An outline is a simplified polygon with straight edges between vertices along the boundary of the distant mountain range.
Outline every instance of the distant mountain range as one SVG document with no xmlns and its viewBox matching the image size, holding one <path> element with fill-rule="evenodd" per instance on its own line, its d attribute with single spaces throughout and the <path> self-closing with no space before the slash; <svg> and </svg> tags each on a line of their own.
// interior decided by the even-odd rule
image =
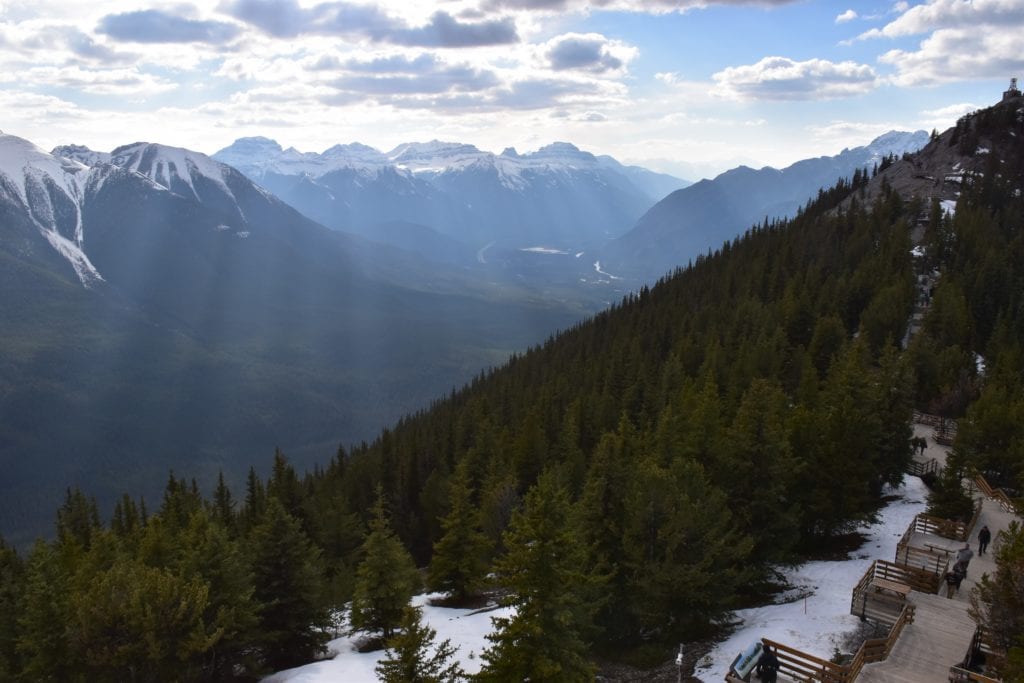
<svg viewBox="0 0 1024 683">
<path fill-rule="evenodd" d="M 536 246 L 564 249 L 595 248 L 628 229 L 650 206 L 670 192 L 690 184 L 686 181 L 633 166 L 626 166 L 607 156 L 595 156 L 567 143 L 554 143 L 527 155 L 510 148 L 498 155 L 480 150 L 472 145 L 446 142 L 405 143 L 386 153 L 358 143 L 332 146 L 321 154 L 285 149 L 271 139 L 257 137 L 240 139 L 212 157 L 236 168 L 308 216 L 333 228 L 408 247 L 404 233 L 394 231 L 394 225 L 417 224 L 476 248 L 492 243 L 500 247 L 525 248 Z M 391 224 L 391 231 L 380 229 L 382 224 Z"/>
<path fill-rule="evenodd" d="M 24 139 L 0 134 L 0 463 L 0 532 L 40 533 L 59 488 L 79 483 L 107 504 L 127 488 L 156 496 L 155 486 L 170 467 L 209 482 L 220 468 L 233 480 L 268 447 L 281 446 L 299 466 L 321 459 L 338 445 L 363 439 L 504 358 L 597 310 L 637 285 L 742 232 L 765 216 L 786 215 L 836 178 L 925 142 L 925 134 L 891 133 L 864 147 L 777 170 L 740 168 L 663 196 L 685 181 L 622 165 L 560 142 L 530 154 L 488 154 L 466 144 L 404 144 L 386 154 L 361 145 L 336 146 L 321 154 L 302 154 L 260 137 L 240 140 L 213 158 L 181 148 L 137 142 L 106 153 L 71 144 L 47 153 Z"/>
<path fill-rule="evenodd" d="M 620 276 L 650 281 L 686 263 L 701 253 L 720 246 L 766 218 L 790 217 L 821 189 L 832 185 L 840 178 L 850 178 L 857 169 L 871 171 L 885 156 L 917 151 L 927 144 L 929 137 L 925 131 L 909 132 L 892 131 L 876 138 L 869 145 L 843 150 L 840 154 L 799 161 L 781 170 L 765 167 L 758 170 L 741 166 L 671 193 L 647 211 L 630 230 L 601 250 L 600 257 L 605 269 Z"/>
<path fill-rule="evenodd" d="M 107 505 L 124 490 L 138 488 L 155 497 L 170 467 L 208 483 L 220 468 L 237 483 L 247 466 L 278 445 L 299 464 L 321 461 L 339 445 L 361 440 L 478 373 L 594 310 L 551 300 L 532 288 L 512 282 L 494 283 L 476 273 L 320 226 L 230 167 L 195 152 L 145 142 L 120 147 L 107 154 L 66 146 L 50 154 L 21 138 L 0 135 L 0 413 L 0 532 L 41 533 L 64 486 L 80 484 Z"/>
</svg>

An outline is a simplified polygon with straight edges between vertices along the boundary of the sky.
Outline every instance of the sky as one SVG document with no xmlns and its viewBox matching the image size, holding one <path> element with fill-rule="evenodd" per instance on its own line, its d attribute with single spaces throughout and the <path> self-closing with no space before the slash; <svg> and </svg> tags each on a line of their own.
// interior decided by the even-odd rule
<svg viewBox="0 0 1024 683">
<path fill-rule="evenodd" d="M 1024 0 L 948 0 L 863 2 L 794 0 L 331 0 L 0 0 L 0 128 L 49 149 L 59 144 L 83 144 L 101 152 L 136 141 L 159 142 L 212 154 L 240 137 L 262 135 L 303 151 L 320 152 L 336 144 L 361 142 L 386 152 L 402 142 L 441 140 L 467 143 L 497 153 L 510 146 L 525 153 L 555 141 L 571 142 L 584 150 L 695 180 L 741 164 L 778 166 L 864 144 L 887 130 L 945 129 L 967 111 L 996 102 L 1012 76 L 1024 76 L 1024 55 L 1018 39 L 1024 29 Z"/>
</svg>

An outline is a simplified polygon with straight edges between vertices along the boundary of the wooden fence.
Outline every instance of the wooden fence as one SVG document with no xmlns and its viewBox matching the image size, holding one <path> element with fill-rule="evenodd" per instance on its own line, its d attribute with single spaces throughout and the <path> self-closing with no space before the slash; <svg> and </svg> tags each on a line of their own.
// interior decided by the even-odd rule
<svg viewBox="0 0 1024 683">
<path fill-rule="evenodd" d="M 891 628 L 887 637 L 869 639 L 864 642 L 849 663 L 842 665 L 808 654 L 796 649 L 768 639 L 762 639 L 764 645 L 774 650 L 780 662 L 780 673 L 792 680 L 810 683 L 852 683 L 856 678 L 865 664 L 884 660 L 890 653 L 905 625 L 913 622 L 914 606 L 907 603 Z"/>
<path fill-rule="evenodd" d="M 923 463 L 915 460 L 911 460 L 907 468 L 907 472 L 912 475 L 920 477 L 928 475 L 937 475 L 938 471 L 938 463 L 936 459 L 932 458 Z"/>
<path fill-rule="evenodd" d="M 971 670 L 983 661 L 986 668 L 997 667 L 1005 661 L 1005 650 L 999 645 L 995 643 L 990 630 L 978 625 L 969 649 L 960 666 L 951 667 L 948 679 L 951 683 L 1001 683 L 999 679 Z"/>
<path fill-rule="evenodd" d="M 995 500 L 1004 511 L 1020 515 L 1020 512 L 1016 504 L 1001 488 L 994 488 L 990 486 L 984 476 L 975 473 L 974 482 L 979 490 L 985 497 Z"/>
</svg>

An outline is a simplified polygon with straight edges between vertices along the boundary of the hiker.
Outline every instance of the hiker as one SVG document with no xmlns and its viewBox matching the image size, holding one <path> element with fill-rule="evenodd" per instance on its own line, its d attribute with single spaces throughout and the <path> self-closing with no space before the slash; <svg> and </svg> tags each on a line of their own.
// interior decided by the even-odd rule
<svg viewBox="0 0 1024 683">
<path fill-rule="evenodd" d="M 984 555 L 991 538 L 991 533 L 986 524 L 980 531 L 978 536 L 979 546 L 979 555 Z"/>
<path fill-rule="evenodd" d="M 947 572 L 945 579 L 947 586 L 947 598 L 953 598 L 958 591 L 963 580 L 965 578 L 965 574 L 962 570 L 961 566 L 957 563 L 952 570 Z"/>
<path fill-rule="evenodd" d="M 973 558 L 974 554 L 970 547 L 969 543 L 965 543 L 963 547 L 957 553 L 954 569 L 958 567 L 961 569 L 962 574 L 966 577 L 967 569 L 971 559 Z"/>
<path fill-rule="evenodd" d="M 769 647 L 765 647 L 757 663 L 756 670 L 759 677 L 764 683 L 776 683 L 777 679 L 777 672 L 780 667 L 780 662 L 776 656 Z"/>
</svg>

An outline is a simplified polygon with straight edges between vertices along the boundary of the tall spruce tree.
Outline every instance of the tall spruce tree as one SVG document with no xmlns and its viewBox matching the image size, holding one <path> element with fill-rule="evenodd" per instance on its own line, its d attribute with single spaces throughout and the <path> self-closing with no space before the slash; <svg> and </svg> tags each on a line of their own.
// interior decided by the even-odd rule
<svg viewBox="0 0 1024 683">
<path fill-rule="evenodd" d="M 566 488 L 549 472 L 544 472 L 527 494 L 523 508 L 515 513 L 505 537 L 506 553 L 495 565 L 496 581 L 506 592 L 500 603 L 515 610 L 513 616 L 492 619 L 496 630 L 488 636 L 491 646 L 483 653 L 484 667 L 477 678 L 481 681 L 591 681 L 595 672 L 587 657 L 587 644 L 581 635 L 590 625 L 592 607 L 585 601 L 587 577 L 584 573 L 585 554 L 571 522 L 571 506 Z"/>
<path fill-rule="evenodd" d="M 16 650 L 17 622 L 17 610 L 18 602 L 24 590 L 24 570 L 23 563 L 15 550 L 6 544 L 0 536 L 0 680 L 13 680 L 20 667 L 19 660 Z"/>
<path fill-rule="evenodd" d="M 488 553 L 491 547 L 488 539 L 481 529 L 479 512 L 472 502 L 471 478 L 467 467 L 459 465 L 451 482 L 449 494 L 449 512 L 442 522 L 443 534 L 434 547 L 434 552 L 427 576 L 427 586 L 430 590 L 446 592 L 454 604 L 465 604 L 467 600 L 477 595 L 484 585 L 488 568 Z"/>
<path fill-rule="evenodd" d="M 261 647 L 266 665 L 277 670 L 310 660 L 324 649 L 331 621 L 324 593 L 323 572 L 319 551 L 309 540 L 296 519 L 288 514 L 276 498 L 268 498 L 262 522 L 255 527 L 249 537 L 255 590 L 254 597 L 259 605 L 259 630 L 261 634 Z"/>
<path fill-rule="evenodd" d="M 377 679 L 383 683 L 454 683 L 465 679 L 465 675 L 457 661 L 452 661 L 456 650 L 448 639 L 436 644 L 436 631 L 422 622 L 420 608 L 408 606 L 404 609 L 398 632 L 388 640 L 384 657 L 376 667 Z"/>
<path fill-rule="evenodd" d="M 401 622 L 403 611 L 418 588 L 420 582 L 413 559 L 391 528 L 385 508 L 384 491 L 378 486 L 377 499 L 372 512 L 369 531 L 361 549 L 363 559 L 356 572 L 356 580 L 351 611 L 351 622 L 354 629 L 380 633 L 385 640 L 391 638 Z"/>
<path fill-rule="evenodd" d="M 23 593 L 20 603 L 16 649 L 21 661 L 24 680 L 36 681 L 61 681 L 70 680 L 73 669 L 68 644 L 68 636 L 70 579 L 58 553 L 47 543 L 37 540 L 27 558 Z"/>
</svg>

